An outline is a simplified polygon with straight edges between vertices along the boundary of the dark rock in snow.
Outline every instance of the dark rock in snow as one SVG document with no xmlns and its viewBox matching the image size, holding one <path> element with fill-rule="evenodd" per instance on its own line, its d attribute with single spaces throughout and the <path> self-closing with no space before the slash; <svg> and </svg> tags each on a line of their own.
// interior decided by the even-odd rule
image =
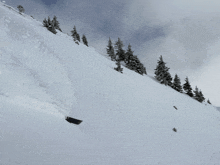
<svg viewBox="0 0 220 165">
<path fill-rule="evenodd" d="M 177 110 L 178 110 L 176 106 L 172 106 Z"/>
<path fill-rule="evenodd" d="M 78 125 L 83 121 L 81 120 L 70 117 L 69 118 L 68 116 L 64 119 L 70 123 L 72 123 Z"/>
</svg>

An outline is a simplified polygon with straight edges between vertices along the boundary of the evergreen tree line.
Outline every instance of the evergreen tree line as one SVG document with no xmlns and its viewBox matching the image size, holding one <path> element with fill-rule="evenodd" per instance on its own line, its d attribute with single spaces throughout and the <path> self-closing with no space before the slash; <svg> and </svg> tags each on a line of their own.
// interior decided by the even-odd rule
<svg viewBox="0 0 220 165">
<path fill-rule="evenodd" d="M 142 75 L 147 74 L 146 69 L 142 63 L 140 61 L 137 56 L 134 55 L 130 43 L 126 51 L 123 48 L 124 46 L 122 41 L 118 37 L 118 41 L 115 42 L 114 47 L 111 40 L 110 37 L 108 43 L 108 44 L 106 49 L 108 54 L 111 59 L 111 60 L 116 62 L 117 68 L 113 68 L 116 70 L 122 73 L 123 69 L 122 67 L 121 69 L 121 63 L 124 63 L 125 67 L 138 73 Z M 188 77 L 186 77 L 185 82 L 182 87 L 180 79 L 177 74 L 175 75 L 174 80 L 169 72 L 170 68 L 166 67 L 166 63 L 163 61 L 162 54 L 158 60 L 158 64 L 155 70 L 155 78 L 162 84 L 168 85 L 177 91 L 181 93 L 183 93 L 183 89 L 187 95 L 191 97 L 200 102 L 202 102 L 205 100 L 204 95 L 203 95 L 201 90 L 199 90 L 197 86 L 196 86 L 194 91 L 192 93 L 192 88 L 189 82 Z M 56 29 L 62 31 L 59 25 L 59 23 L 56 16 L 54 16 L 52 20 L 51 20 L 49 16 L 47 20 L 46 17 L 43 21 L 43 26 L 53 33 L 56 34 Z M 73 29 L 71 32 L 71 36 L 72 36 L 75 43 L 79 44 L 80 40 L 80 36 L 77 31 L 75 25 Z M 82 39 L 83 43 L 87 46 L 88 46 L 88 42 L 86 37 L 83 33 Z M 211 104 L 210 100 L 208 99 L 207 103 Z"/>
<path fill-rule="evenodd" d="M 202 91 L 197 88 L 197 86 L 196 86 L 194 91 L 192 91 L 192 88 L 189 82 L 188 77 L 186 77 L 185 82 L 182 87 L 180 79 L 176 73 L 173 82 L 172 81 L 173 78 L 169 72 L 169 69 L 171 68 L 166 67 L 166 63 L 163 60 L 162 55 L 161 55 L 158 61 L 158 63 L 155 70 L 155 78 L 162 84 L 163 84 L 167 85 L 171 87 L 177 91 L 181 93 L 183 93 L 183 89 L 187 95 L 202 103 L 205 99 L 203 93 L 202 95 Z M 208 98 L 208 103 L 211 104 L 211 103 Z"/>
<path fill-rule="evenodd" d="M 129 43 L 127 51 L 124 50 L 123 47 L 124 46 L 122 41 L 118 37 L 118 42 L 117 40 L 113 47 L 113 45 L 111 39 L 109 38 L 108 44 L 106 49 L 108 54 L 112 61 L 116 61 L 117 68 L 114 69 L 122 73 L 121 62 L 123 62 L 126 68 L 133 70 L 138 73 L 142 75 L 145 74 L 147 74 L 146 69 L 142 63 L 140 61 L 137 56 L 133 55 L 133 52 L 131 48 L 131 46 Z"/>
<path fill-rule="evenodd" d="M 53 17 L 53 19 L 52 21 L 48 15 L 48 19 L 45 18 L 43 21 L 43 26 L 45 27 L 50 31 L 55 34 L 57 33 L 56 30 L 57 29 L 61 31 L 62 33 L 61 27 L 60 29 L 59 23 L 56 16 Z"/>
<path fill-rule="evenodd" d="M 77 31 L 75 25 L 72 31 L 71 30 L 71 35 L 73 38 L 73 39 L 76 43 L 80 42 L 80 36 Z M 82 39 L 83 43 L 87 46 L 88 46 L 88 42 L 86 37 L 83 33 Z"/>
<path fill-rule="evenodd" d="M 57 33 L 56 29 L 61 31 L 62 33 L 61 27 L 60 29 L 59 23 L 56 16 L 54 16 L 52 20 L 51 20 L 49 16 L 48 15 L 48 19 L 45 18 L 43 21 L 43 26 L 47 28 L 50 31 L 55 34 Z M 71 32 L 73 39 L 76 42 L 74 43 L 80 44 L 77 42 L 80 42 L 80 36 L 77 32 L 75 25 L 73 29 Z M 88 46 L 88 42 L 86 37 L 83 33 L 82 39 L 83 43 L 87 46 Z"/>
</svg>

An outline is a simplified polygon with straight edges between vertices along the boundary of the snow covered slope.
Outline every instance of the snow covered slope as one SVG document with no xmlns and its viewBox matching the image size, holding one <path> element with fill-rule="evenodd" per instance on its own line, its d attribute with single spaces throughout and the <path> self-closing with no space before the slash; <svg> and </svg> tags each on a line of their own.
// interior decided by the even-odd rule
<svg viewBox="0 0 220 165">
<path fill-rule="evenodd" d="M 115 64 L 99 54 L 93 49 L 82 44 L 78 45 L 73 42 L 72 38 L 65 34 L 59 32 L 55 35 L 44 28 L 41 23 L 26 15 L 20 15 L 15 11 L 4 6 L 0 3 L 0 96 L 0 164 L 6 165 L 23 164 L 31 164 L 36 165 L 40 164 L 91 165 L 110 165 L 114 164 L 129 165 L 152 165 L 156 164 L 169 165 L 209 165 L 220 164 L 220 113 L 213 106 L 200 103 L 163 85 L 159 84 L 150 76 L 142 76 L 125 68 L 122 74 L 114 70 Z M 65 121 L 66 114 L 84 121 L 78 126 L 69 123 Z M 175 126 L 177 132 L 172 131 Z"/>
</svg>

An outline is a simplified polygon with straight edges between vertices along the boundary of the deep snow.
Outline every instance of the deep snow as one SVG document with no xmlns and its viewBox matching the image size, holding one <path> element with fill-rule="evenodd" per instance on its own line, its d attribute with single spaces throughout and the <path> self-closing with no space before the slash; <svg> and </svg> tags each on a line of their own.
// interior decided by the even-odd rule
<svg viewBox="0 0 220 165">
<path fill-rule="evenodd" d="M 142 76 L 124 67 L 122 74 L 114 70 L 115 63 L 97 53 L 94 48 L 87 47 L 81 43 L 79 45 L 75 44 L 70 36 L 60 32 L 55 35 L 42 27 L 42 23 L 24 14 L 20 14 L 14 10 L 4 6 L 0 3 L 0 125 L 0 164 L 8 165 L 13 164 L 44 164 L 95 165 L 99 164 L 148 165 L 160 164 L 165 165 L 215 165 L 220 164 L 220 114 L 213 105 L 202 104 L 185 95 L 181 94 L 166 86 L 157 83 L 151 75 Z M 71 124 L 65 121 L 66 114 L 84 121 L 79 126 Z M 172 131 L 175 126 L 177 132 Z"/>
</svg>

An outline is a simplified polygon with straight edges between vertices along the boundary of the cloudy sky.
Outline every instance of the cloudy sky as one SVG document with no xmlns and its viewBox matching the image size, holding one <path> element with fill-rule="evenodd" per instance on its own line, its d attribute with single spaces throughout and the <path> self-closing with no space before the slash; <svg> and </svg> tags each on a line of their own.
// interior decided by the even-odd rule
<svg viewBox="0 0 220 165">
<path fill-rule="evenodd" d="M 160 55 L 162 55 L 173 76 L 177 73 L 180 76 L 183 84 L 186 76 L 188 76 L 190 81 L 194 84 L 193 89 L 196 85 L 203 91 L 204 95 L 216 104 L 220 105 L 220 88 L 217 84 L 211 88 L 206 86 L 207 82 L 220 80 L 220 74 L 216 75 L 217 69 L 220 70 L 220 60 L 218 64 L 215 60 L 219 60 L 220 52 L 220 1 L 218 0 L 127 0 L 5 0 L 8 5 L 15 7 L 21 4 L 25 9 L 25 13 L 34 16 L 37 20 L 41 21 L 48 16 L 52 17 L 56 15 L 60 24 L 61 28 L 65 33 L 69 33 L 75 25 L 79 34 L 86 34 L 90 46 L 95 47 L 102 55 L 106 54 L 105 50 L 109 36 L 115 42 L 119 36 L 125 45 L 124 49 L 127 49 L 127 45 L 131 43 L 135 55 L 137 55 L 145 65 L 148 73 L 153 73 Z M 204 68 L 210 68 L 211 65 L 212 70 L 204 76 Z M 212 73 L 215 69 L 215 74 Z"/>
</svg>

